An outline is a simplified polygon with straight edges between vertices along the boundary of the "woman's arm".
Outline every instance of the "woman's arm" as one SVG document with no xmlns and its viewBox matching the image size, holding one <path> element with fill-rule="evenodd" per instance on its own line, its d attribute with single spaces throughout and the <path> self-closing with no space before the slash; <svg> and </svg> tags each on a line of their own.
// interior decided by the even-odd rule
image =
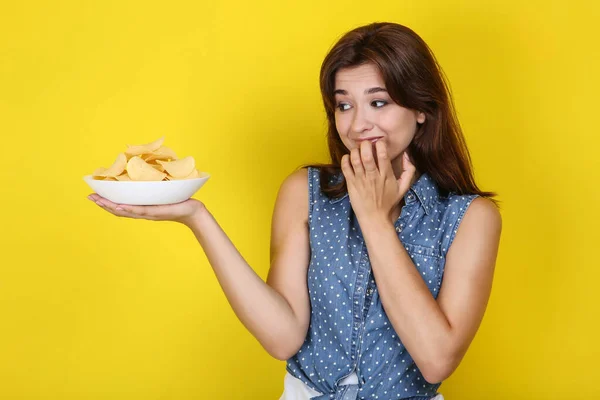
<svg viewBox="0 0 600 400">
<path fill-rule="evenodd" d="M 189 225 L 203 249 L 226 296 L 234 312 L 243 324 L 272 356 L 280 360 L 285 360 L 295 354 L 304 341 L 308 328 L 310 316 L 310 309 L 307 285 L 307 270 L 309 261 L 308 226 L 308 193 L 307 170 L 300 170 L 290 175 L 282 184 L 277 197 L 272 220 L 271 253 L 271 266 L 266 283 L 259 277 L 243 258 L 209 211 L 205 208 L 192 219 Z"/>
<path fill-rule="evenodd" d="M 388 220 L 369 220 L 361 224 L 374 274 L 383 306 L 395 330 L 426 380 L 431 383 L 440 382 L 450 376 L 463 358 L 481 323 L 491 291 L 492 282 L 501 231 L 501 216 L 495 205 L 487 199 L 477 198 L 471 204 L 465 214 L 447 255 L 443 282 L 436 302 L 395 232 L 393 224 Z"/>
</svg>

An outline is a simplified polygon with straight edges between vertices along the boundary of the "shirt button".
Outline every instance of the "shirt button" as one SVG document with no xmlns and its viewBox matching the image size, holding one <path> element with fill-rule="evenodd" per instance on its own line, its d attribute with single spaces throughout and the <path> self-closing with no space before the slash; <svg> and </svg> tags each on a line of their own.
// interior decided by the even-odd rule
<svg viewBox="0 0 600 400">
<path fill-rule="evenodd" d="M 358 293 L 361 293 L 362 291 L 362 287 L 358 287 L 357 290 Z"/>
<path fill-rule="evenodd" d="M 368 294 L 371 295 L 372 295 L 374 291 L 371 287 L 368 291 Z"/>
<path fill-rule="evenodd" d="M 397 226 L 396 229 L 396 230 L 399 234 L 402 230 L 400 226 Z"/>
<path fill-rule="evenodd" d="M 409 194 L 407 198 L 409 199 L 407 200 L 413 200 L 414 198 L 414 196 L 411 192 L 411 194 Z"/>
</svg>

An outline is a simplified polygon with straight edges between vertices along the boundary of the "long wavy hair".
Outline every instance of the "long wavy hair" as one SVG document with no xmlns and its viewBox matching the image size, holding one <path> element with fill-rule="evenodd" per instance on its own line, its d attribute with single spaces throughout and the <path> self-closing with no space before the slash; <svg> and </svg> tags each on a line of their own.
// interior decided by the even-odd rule
<svg viewBox="0 0 600 400">
<path fill-rule="evenodd" d="M 319 168 L 322 191 L 330 198 L 339 198 L 347 192 L 346 179 L 333 179 L 341 175 L 341 157 L 349 152 L 338 134 L 335 123 L 335 75 L 340 69 L 359 66 L 368 63 L 374 64 L 381 74 L 388 92 L 393 101 L 403 107 L 423 112 L 426 116 L 425 122 L 418 125 L 416 134 L 408 149 L 412 161 L 419 173 L 427 173 L 437 184 L 441 195 L 445 197 L 452 192 L 459 195 L 476 194 L 488 198 L 498 206 L 498 201 L 492 198 L 497 193 L 480 191 L 475 182 L 470 155 L 455 111 L 451 93 L 443 72 L 430 48 L 419 35 L 409 28 L 399 24 L 382 22 L 359 27 L 348 32 L 334 45 L 323 61 L 320 72 L 320 87 L 328 124 L 327 141 L 332 163 L 303 165 Z"/>
</svg>

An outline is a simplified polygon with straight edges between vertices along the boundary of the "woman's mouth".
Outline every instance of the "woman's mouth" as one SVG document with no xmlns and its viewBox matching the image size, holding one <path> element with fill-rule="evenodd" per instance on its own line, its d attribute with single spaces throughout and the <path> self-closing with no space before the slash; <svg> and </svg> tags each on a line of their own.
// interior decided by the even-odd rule
<svg viewBox="0 0 600 400">
<path fill-rule="evenodd" d="M 371 141 L 369 142 L 374 143 L 383 137 L 370 137 L 368 138 L 359 139 L 359 142 L 366 141 Z"/>
</svg>

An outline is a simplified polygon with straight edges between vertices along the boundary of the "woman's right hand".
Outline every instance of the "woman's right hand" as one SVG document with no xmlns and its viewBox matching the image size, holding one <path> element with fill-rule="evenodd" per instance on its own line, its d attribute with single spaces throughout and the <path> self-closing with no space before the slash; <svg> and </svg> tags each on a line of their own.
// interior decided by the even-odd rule
<svg viewBox="0 0 600 400">
<path fill-rule="evenodd" d="M 195 215 L 202 211 L 205 207 L 203 203 L 195 199 L 191 198 L 185 201 L 179 203 L 164 205 L 149 205 L 144 206 L 138 205 L 123 205 L 114 203 L 107 199 L 95 193 L 88 195 L 89 200 L 93 201 L 100 207 L 114 215 L 121 217 L 162 221 L 172 221 L 181 223 L 189 227 Z"/>
</svg>

